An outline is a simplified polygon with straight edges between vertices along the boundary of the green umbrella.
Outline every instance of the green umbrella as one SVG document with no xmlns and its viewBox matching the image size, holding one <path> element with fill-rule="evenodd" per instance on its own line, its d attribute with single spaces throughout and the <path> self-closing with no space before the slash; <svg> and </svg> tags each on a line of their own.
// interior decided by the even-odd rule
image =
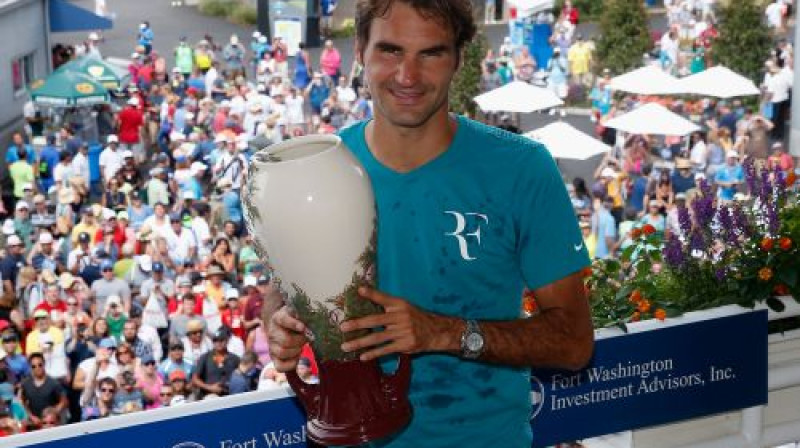
<svg viewBox="0 0 800 448">
<path fill-rule="evenodd" d="M 31 87 L 31 97 L 35 104 L 56 107 L 65 107 L 88 106 L 110 102 L 110 97 L 108 91 L 103 85 L 86 75 L 65 71 L 59 71 L 51 74 L 46 80 L 34 82 Z"/>
<path fill-rule="evenodd" d="M 90 56 L 84 56 L 66 63 L 59 67 L 55 72 L 60 72 L 64 71 L 89 75 L 108 89 L 111 90 L 120 88 L 129 76 L 126 70 L 122 69 L 98 58 Z"/>
</svg>

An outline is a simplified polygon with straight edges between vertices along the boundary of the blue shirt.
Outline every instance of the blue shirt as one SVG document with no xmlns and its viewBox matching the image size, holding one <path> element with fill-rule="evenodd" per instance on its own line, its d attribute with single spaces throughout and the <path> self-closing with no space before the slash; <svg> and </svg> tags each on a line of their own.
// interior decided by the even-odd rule
<svg viewBox="0 0 800 448">
<path fill-rule="evenodd" d="M 377 248 L 378 288 L 386 293 L 404 298 L 422 309 L 444 315 L 483 320 L 519 319 L 523 287 L 536 289 L 580 270 L 588 264 L 588 257 L 566 189 L 552 157 L 545 147 L 531 140 L 457 116 L 458 127 L 450 147 L 437 158 L 407 173 L 399 173 L 378 162 L 365 144 L 365 121 L 341 130 L 341 137 L 365 168 L 371 180 L 376 198 L 379 234 Z M 390 440 L 374 445 L 390 447 L 531 447 L 532 439 L 530 421 L 530 369 L 488 364 L 436 353 L 414 355 L 409 397 L 415 411 L 410 425 Z M 397 359 L 385 359 L 385 368 L 393 370 Z"/>
<path fill-rule="evenodd" d="M 715 178 L 715 182 L 740 182 L 744 181 L 744 173 L 741 165 L 739 164 L 732 166 L 725 164 L 716 171 Z M 726 187 L 720 186 L 718 189 L 718 198 L 725 200 L 733 200 L 737 189 L 736 187 Z"/>
<path fill-rule="evenodd" d="M 7 150 L 6 157 L 6 163 L 9 165 L 18 161 L 19 159 L 18 151 L 18 147 L 12 144 Z M 28 163 L 34 165 L 36 161 L 36 155 L 31 145 L 25 143 L 24 147 L 26 151 L 26 158 Z"/>
<path fill-rule="evenodd" d="M 42 150 L 40 156 L 40 160 L 46 163 L 46 168 L 47 178 L 51 180 L 53 172 L 55 166 L 59 163 L 60 159 L 60 153 L 57 147 L 50 145 L 46 145 Z M 40 171 L 40 175 L 42 174 Z"/>
<path fill-rule="evenodd" d="M 241 203 L 240 199 L 239 194 L 231 190 L 222 195 L 222 202 L 225 208 L 228 219 L 237 223 L 241 223 L 243 218 L 242 214 Z"/>
<path fill-rule="evenodd" d="M 612 215 L 606 209 L 601 209 L 596 214 L 592 221 L 592 231 L 596 236 L 596 243 L 595 256 L 598 258 L 605 258 L 609 257 L 611 248 L 609 248 L 606 242 L 606 238 L 616 239 L 616 224 Z"/>
</svg>

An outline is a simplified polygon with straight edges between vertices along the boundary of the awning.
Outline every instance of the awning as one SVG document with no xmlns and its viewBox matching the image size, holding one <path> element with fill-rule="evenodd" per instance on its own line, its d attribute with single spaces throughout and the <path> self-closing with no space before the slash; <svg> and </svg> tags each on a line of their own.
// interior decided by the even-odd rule
<svg viewBox="0 0 800 448">
<path fill-rule="evenodd" d="M 75 5 L 66 0 L 50 0 L 49 4 L 50 26 L 50 32 L 92 31 L 103 30 L 112 28 L 113 23 L 110 19 L 96 15 L 92 12 Z"/>
</svg>

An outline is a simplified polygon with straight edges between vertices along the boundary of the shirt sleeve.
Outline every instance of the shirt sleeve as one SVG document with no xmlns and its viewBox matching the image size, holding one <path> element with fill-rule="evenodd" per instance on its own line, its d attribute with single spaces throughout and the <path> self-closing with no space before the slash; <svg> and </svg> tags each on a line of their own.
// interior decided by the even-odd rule
<svg viewBox="0 0 800 448">
<path fill-rule="evenodd" d="M 559 171 L 553 159 L 542 145 L 536 145 L 526 156 L 516 188 L 517 199 L 515 207 L 518 217 L 518 248 L 523 279 L 531 290 L 554 282 L 580 270 L 589 264 L 588 252 L 583 240 L 572 205 Z"/>
</svg>

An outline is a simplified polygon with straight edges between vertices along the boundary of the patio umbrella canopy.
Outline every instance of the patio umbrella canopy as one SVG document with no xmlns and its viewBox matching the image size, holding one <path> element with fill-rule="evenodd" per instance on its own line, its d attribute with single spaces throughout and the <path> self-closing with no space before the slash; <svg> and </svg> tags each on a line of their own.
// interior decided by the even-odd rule
<svg viewBox="0 0 800 448">
<path fill-rule="evenodd" d="M 505 112 L 528 113 L 544 109 L 560 106 L 564 103 L 557 95 L 550 90 L 519 81 L 514 81 L 503 86 L 475 97 L 474 99 L 480 108 L 486 112 Z"/>
<path fill-rule="evenodd" d="M 731 98 L 735 97 L 759 95 L 760 91 L 753 81 L 723 66 L 718 65 L 703 71 L 679 80 L 681 87 L 686 93 L 721 98 Z"/>
<path fill-rule="evenodd" d="M 57 69 L 56 72 L 69 72 L 78 73 L 90 76 L 101 84 L 107 89 L 117 89 L 121 87 L 129 76 L 126 70 L 117 67 L 109 63 L 97 58 L 89 56 L 85 56 L 66 63 Z"/>
<path fill-rule="evenodd" d="M 509 0 L 509 4 L 517 9 L 517 16 L 521 18 L 528 17 L 541 12 L 553 9 L 554 5 L 554 0 Z"/>
<path fill-rule="evenodd" d="M 109 102 L 110 98 L 107 89 L 101 84 L 89 76 L 78 73 L 64 71 L 51 74 L 45 81 L 38 81 L 32 84 L 31 95 L 33 102 L 40 105 L 55 107 L 67 107 L 90 106 Z"/>
<path fill-rule="evenodd" d="M 656 66 L 649 65 L 610 79 L 610 88 L 614 90 L 643 95 L 665 95 L 685 93 L 681 90 L 683 88 L 678 79 L 666 73 Z"/>
<path fill-rule="evenodd" d="M 524 135 L 543 144 L 544 144 L 554 158 L 562 159 L 585 160 L 600 154 L 604 154 L 611 150 L 611 147 L 583 132 L 579 130 L 567 123 L 559 121 L 529 132 Z"/>
<path fill-rule="evenodd" d="M 620 116 L 615 117 L 605 123 L 606 127 L 614 128 L 620 131 L 636 134 L 650 134 L 672 136 L 683 136 L 700 129 L 697 125 L 681 116 L 670 111 L 665 107 L 655 103 L 649 103 L 639 107 L 632 111 Z"/>
</svg>

